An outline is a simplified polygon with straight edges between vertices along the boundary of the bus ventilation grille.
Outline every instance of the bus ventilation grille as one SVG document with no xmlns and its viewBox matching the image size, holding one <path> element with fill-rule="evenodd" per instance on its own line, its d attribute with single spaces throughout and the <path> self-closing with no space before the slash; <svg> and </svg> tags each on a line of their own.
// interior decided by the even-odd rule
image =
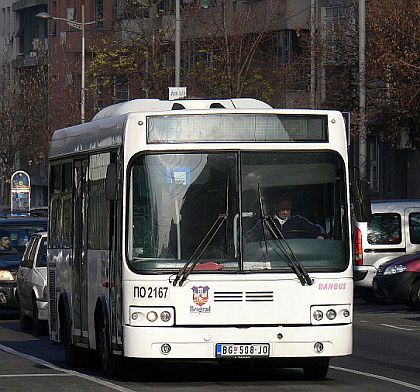
<svg viewBox="0 0 420 392">
<path fill-rule="evenodd" d="M 214 302 L 244 302 L 242 301 L 249 302 L 272 302 L 274 299 L 273 291 L 249 291 L 245 292 L 237 291 L 228 292 L 224 291 L 222 292 L 214 292 Z"/>
<path fill-rule="evenodd" d="M 51 267 L 49 269 L 49 301 L 50 323 L 50 327 L 52 331 L 56 331 L 57 327 L 56 301 L 55 282 L 56 276 L 56 272 L 55 268 Z"/>
</svg>

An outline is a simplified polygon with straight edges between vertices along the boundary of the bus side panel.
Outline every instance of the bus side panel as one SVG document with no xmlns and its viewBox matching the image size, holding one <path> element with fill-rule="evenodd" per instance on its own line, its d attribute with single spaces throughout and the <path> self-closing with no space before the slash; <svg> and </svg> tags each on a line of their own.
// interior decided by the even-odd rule
<svg viewBox="0 0 420 392">
<path fill-rule="evenodd" d="M 72 295 L 71 278 L 71 273 L 72 249 L 48 249 L 48 276 L 49 298 L 49 321 L 50 339 L 56 342 L 60 342 L 59 306 L 62 294 L 65 293 L 70 307 Z"/>
<path fill-rule="evenodd" d="M 89 342 L 89 347 L 96 350 L 95 319 L 95 312 L 99 297 L 104 299 L 109 309 L 109 250 L 89 250 L 87 257 L 88 272 L 87 277 L 87 292 L 88 320 Z"/>
</svg>

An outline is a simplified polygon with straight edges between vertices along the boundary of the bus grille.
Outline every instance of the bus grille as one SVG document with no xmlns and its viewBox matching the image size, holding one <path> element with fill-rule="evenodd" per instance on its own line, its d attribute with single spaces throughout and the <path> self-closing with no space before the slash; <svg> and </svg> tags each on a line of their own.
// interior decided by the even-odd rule
<svg viewBox="0 0 420 392">
<path fill-rule="evenodd" d="M 237 291 L 228 292 L 225 291 L 221 292 L 214 292 L 214 301 L 217 302 L 244 302 L 242 301 L 249 302 L 272 302 L 274 299 L 273 291 L 249 291 L 245 292 Z"/>
<path fill-rule="evenodd" d="M 57 327 L 56 301 L 56 292 L 55 290 L 56 286 L 55 281 L 56 275 L 56 271 L 55 267 L 53 268 L 49 267 L 49 280 L 48 284 L 49 294 L 49 301 L 50 323 L 50 327 L 51 331 L 56 331 Z"/>
</svg>

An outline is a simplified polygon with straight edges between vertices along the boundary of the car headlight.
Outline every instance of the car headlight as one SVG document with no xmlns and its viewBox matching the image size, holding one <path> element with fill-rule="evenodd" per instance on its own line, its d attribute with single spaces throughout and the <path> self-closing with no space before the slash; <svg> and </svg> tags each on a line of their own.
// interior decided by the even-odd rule
<svg viewBox="0 0 420 392">
<path fill-rule="evenodd" d="M 16 281 L 16 273 L 12 272 L 8 270 L 0 270 L 0 281 Z"/>
<path fill-rule="evenodd" d="M 385 269 L 383 273 L 385 275 L 392 275 L 404 272 L 406 270 L 406 266 L 404 265 L 393 265 L 386 268 Z"/>
</svg>

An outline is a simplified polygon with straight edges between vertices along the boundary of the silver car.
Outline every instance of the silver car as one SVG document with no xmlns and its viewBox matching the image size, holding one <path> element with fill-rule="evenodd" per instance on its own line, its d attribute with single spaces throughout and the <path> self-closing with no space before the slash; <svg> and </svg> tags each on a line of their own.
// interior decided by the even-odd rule
<svg viewBox="0 0 420 392">
<path fill-rule="evenodd" d="M 47 331 L 48 313 L 47 265 L 47 232 L 40 232 L 32 235 L 21 261 L 17 274 L 17 297 L 19 306 L 21 327 L 24 331 L 32 328 L 33 334 L 41 334 Z"/>
<path fill-rule="evenodd" d="M 354 283 L 356 291 L 360 293 L 362 297 L 368 301 L 374 299 L 372 285 L 373 279 L 379 267 L 389 260 L 402 255 L 420 251 L 420 200 L 407 200 L 380 200 L 372 201 L 371 205 L 372 211 L 372 218 L 370 222 L 356 222 L 354 230 Z"/>
</svg>

